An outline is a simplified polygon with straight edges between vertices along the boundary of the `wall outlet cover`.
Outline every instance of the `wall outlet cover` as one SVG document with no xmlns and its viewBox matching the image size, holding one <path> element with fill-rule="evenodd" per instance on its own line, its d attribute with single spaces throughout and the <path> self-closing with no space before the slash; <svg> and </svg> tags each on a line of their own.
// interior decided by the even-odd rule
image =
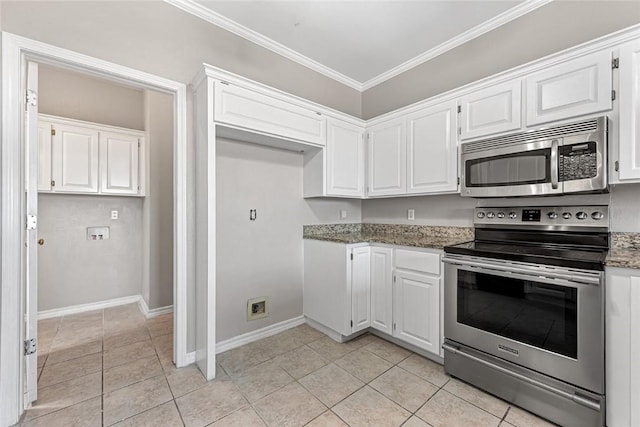
<svg viewBox="0 0 640 427">
<path fill-rule="evenodd" d="M 340 210 L 340 219 L 344 219 L 343 220 L 347 218 L 347 211 L 345 210 Z"/>
<path fill-rule="evenodd" d="M 268 297 L 261 297 L 257 298 L 248 300 L 247 305 L 247 320 L 249 321 L 267 317 L 269 316 L 269 301 Z"/>
<path fill-rule="evenodd" d="M 111 213 L 111 219 L 113 220 L 117 220 L 119 217 L 119 211 L 117 210 L 112 210 Z"/>
<path fill-rule="evenodd" d="M 408 209 L 407 214 L 407 219 L 410 220 L 415 220 L 415 209 Z"/>
</svg>

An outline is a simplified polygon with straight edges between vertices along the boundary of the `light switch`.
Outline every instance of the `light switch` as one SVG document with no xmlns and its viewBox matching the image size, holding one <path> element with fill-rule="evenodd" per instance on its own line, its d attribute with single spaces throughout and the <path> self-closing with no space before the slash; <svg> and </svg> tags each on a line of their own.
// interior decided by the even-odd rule
<svg viewBox="0 0 640 427">
<path fill-rule="evenodd" d="M 407 214 L 407 219 L 412 221 L 415 220 L 415 209 L 408 209 Z"/>
<path fill-rule="evenodd" d="M 118 210 L 112 210 L 111 213 L 111 219 L 113 220 L 117 220 L 119 218 L 119 214 Z"/>
</svg>

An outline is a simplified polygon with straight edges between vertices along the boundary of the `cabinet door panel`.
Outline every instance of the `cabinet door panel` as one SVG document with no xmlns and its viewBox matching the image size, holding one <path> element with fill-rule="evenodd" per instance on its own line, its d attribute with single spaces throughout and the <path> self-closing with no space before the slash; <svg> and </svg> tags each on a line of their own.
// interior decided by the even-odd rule
<svg viewBox="0 0 640 427">
<path fill-rule="evenodd" d="M 475 92 L 461 98 L 461 139 L 467 139 L 520 129 L 521 125 L 521 84 L 519 80 L 509 82 L 489 87 Z"/>
<path fill-rule="evenodd" d="M 407 118 L 408 131 L 407 144 L 407 193 L 423 193 L 448 192 L 457 190 L 457 144 L 455 135 L 457 102 L 453 101 L 414 113 Z"/>
<path fill-rule="evenodd" d="M 361 247 L 359 248 L 354 248 L 352 252 L 353 256 L 352 267 L 351 293 L 352 307 L 352 333 L 362 330 L 370 326 L 370 294 L 370 276 L 371 272 L 370 263 L 370 247 Z"/>
<path fill-rule="evenodd" d="M 640 39 L 624 44 L 620 49 L 620 83 L 619 140 L 619 177 L 620 181 L 640 180 Z"/>
<path fill-rule="evenodd" d="M 53 127 L 55 131 L 53 138 L 52 163 L 52 174 L 55 182 L 54 191 L 63 192 L 98 192 L 98 131 L 80 127 L 55 124 Z"/>
<path fill-rule="evenodd" d="M 133 194 L 138 194 L 138 167 L 139 145 L 139 138 L 135 136 L 108 132 L 100 132 L 100 158 L 101 180 L 101 190 L 104 193 Z"/>
<path fill-rule="evenodd" d="M 392 313 L 393 307 L 392 264 L 393 266 L 392 256 L 393 250 L 390 248 L 382 248 L 372 247 L 371 253 L 371 327 L 392 335 L 392 323 L 393 317 Z"/>
<path fill-rule="evenodd" d="M 612 88 L 611 52 L 600 52 L 573 60 L 536 73 L 526 78 L 525 82 L 527 94 L 527 126 L 608 110 L 612 108 L 611 92 Z"/>
<path fill-rule="evenodd" d="M 51 191 L 52 173 L 51 169 L 52 157 L 52 138 L 51 131 L 52 127 L 51 123 L 40 121 L 38 123 L 38 191 Z"/>
<path fill-rule="evenodd" d="M 400 194 L 405 193 L 406 185 L 406 156 L 405 123 L 403 119 L 375 126 L 369 130 L 369 143 L 368 147 L 369 169 L 368 196 Z"/>
<path fill-rule="evenodd" d="M 435 354 L 439 354 L 440 348 L 439 302 L 440 278 L 418 274 L 396 271 L 395 296 L 395 327 L 394 336 Z"/>
<path fill-rule="evenodd" d="M 364 152 L 363 129 L 357 126 L 331 119 L 328 122 L 327 149 L 327 195 L 362 197 L 364 184 Z"/>
</svg>

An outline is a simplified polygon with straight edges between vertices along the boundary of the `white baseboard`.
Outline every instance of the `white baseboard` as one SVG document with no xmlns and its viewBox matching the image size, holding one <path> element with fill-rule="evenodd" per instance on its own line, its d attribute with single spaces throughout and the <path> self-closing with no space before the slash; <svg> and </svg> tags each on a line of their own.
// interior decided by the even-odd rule
<svg viewBox="0 0 640 427">
<path fill-rule="evenodd" d="M 193 352 L 187 353 L 186 356 L 185 361 L 186 365 L 194 364 L 196 361 L 196 353 L 194 350 Z"/>
<path fill-rule="evenodd" d="M 150 310 L 146 302 L 142 296 L 138 302 L 138 303 L 143 314 L 147 319 L 153 318 L 161 315 L 173 312 L 173 305 L 151 309 Z"/>
<path fill-rule="evenodd" d="M 93 303 L 83 304 L 72 306 L 55 309 L 40 311 L 37 316 L 39 320 L 80 313 L 123 305 L 134 303 L 138 303 L 143 298 L 139 295 L 125 297 L 112 299 Z"/>
<path fill-rule="evenodd" d="M 271 325 L 255 331 L 250 332 L 216 343 L 215 348 L 216 354 L 224 352 L 232 349 L 276 334 L 291 328 L 304 324 L 305 320 L 304 316 L 301 316 Z M 195 352 L 194 354 L 194 362 L 195 360 Z"/>
</svg>

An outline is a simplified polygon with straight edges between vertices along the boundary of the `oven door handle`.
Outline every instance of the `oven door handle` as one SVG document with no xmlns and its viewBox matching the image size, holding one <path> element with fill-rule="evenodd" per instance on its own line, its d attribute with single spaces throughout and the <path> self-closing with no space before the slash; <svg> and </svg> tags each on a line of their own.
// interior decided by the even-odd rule
<svg viewBox="0 0 640 427">
<path fill-rule="evenodd" d="M 489 273 L 499 273 L 500 275 L 528 280 L 538 278 L 543 278 L 567 284 L 579 284 L 600 285 L 600 275 L 596 274 L 574 271 L 547 271 L 542 269 L 497 265 L 480 262 L 472 260 L 452 258 L 444 256 L 442 260 L 446 263 L 459 266 L 469 270 L 478 271 L 485 271 Z"/>
<path fill-rule="evenodd" d="M 557 139 L 552 140 L 550 163 L 550 168 L 552 189 L 558 189 L 559 179 L 558 151 L 559 143 Z"/>
<path fill-rule="evenodd" d="M 600 404 L 588 398 L 567 392 L 516 372 L 515 372 L 486 360 L 477 357 L 447 343 L 443 343 L 442 346 L 443 349 L 452 353 L 469 359 L 505 374 L 516 378 L 521 381 L 525 382 L 575 402 L 598 412 L 602 409 Z"/>
</svg>

